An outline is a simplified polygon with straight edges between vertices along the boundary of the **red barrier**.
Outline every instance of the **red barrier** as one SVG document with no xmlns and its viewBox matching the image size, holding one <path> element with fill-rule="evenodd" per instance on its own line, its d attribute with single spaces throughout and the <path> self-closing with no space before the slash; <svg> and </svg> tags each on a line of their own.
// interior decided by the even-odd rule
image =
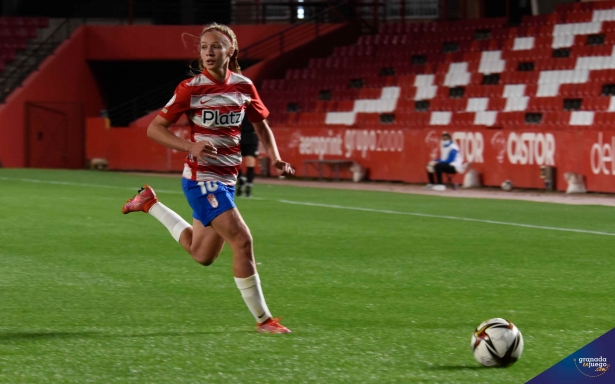
<svg viewBox="0 0 615 384">
<path fill-rule="evenodd" d="M 510 179 L 516 187 L 542 189 L 546 186 L 540 176 L 540 167 L 544 165 L 553 166 L 556 171 L 556 186 L 558 190 L 565 190 L 567 186 L 563 174 L 569 171 L 585 175 L 587 189 L 596 192 L 615 192 L 615 130 L 581 129 L 554 130 L 537 127 L 534 129 L 502 130 L 481 128 L 466 130 L 448 130 L 459 147 L 465 160 L 471 163 L 471 167 L 479 172 L 483 185 L 498 186 L 505 180 Z M 352 160 L 367 168 L 369 180 L 398 181 L 413 183 L 427 183 L 425 165 L 430 159 L 437 156 L 442 128 L 408 129 L 385 128 L 375 129 L 344 127 L 327 128 L 275 128 L 274 132 L 282 157 L 296 167 L 298 176 L 317 177 L 314 167 L 304 166 L 304 160 L 325 159 Z M 181 171 L 186 154 L 164 148 L 147 138 L 145 128 L 104 128 L 104 119 L 96 118 L 88 120 L 87 157 L 103 157 L 108 160 L 110 169 L 120 170 Z M 188 127 L 174 127 L 173 131 L 180 137 L 189 138 Z M 347 180 L 352 177 L 349 170 L 342 170 L 339 175 Z M 456 175 L 454 181 L 462 182 L 462 175 Z M 332 172 L 325 171 L 325 177 L 333 177 Z M 100 142 L 108 143 L 102 151 Z"/>
<path fill-rule="evenodd" d="M 483 185 L 498 186 L 505 180 L 510 179 L 516 187 L 541 189 L 546 186 L 540 176 L 540 167 L 546 165 L 556 167 L 556 185 L 558 190 L 565 190 L 567 186 L 563 173 L 574 172 L 585 175 L 588 190 L 599 192 L 615 192 L 615 130 L 577 129 L 551 130 L 538 127 L 534 129 L 500 130 L 480 128 L 468 130 L 448 130 L 460 148 L 465 161 L 472 163 L 472 168 L 480 172 Z M 440 136 L 444 128 L 407 129 L 384 128 L 378 129 L 336 128 L 276 128 L 275 133 L 282 157 L 296 166 L 299 176 L 316 176 L 316 169 L 303 166 L 303 160 L 324 159 L 341 159 L 352 160 L 367 168 L 370 180 L 396 180 L 414 183 L 428 182 L 425 167 L 428 161 L 437 156 Z M 350 171 L 342 172 L 342 177 L 351 178 Z M 463 176 L 457 175 L 454 181 L 461 182 Z"/>
<path fill-rule="evenodd" d="M 98 90 L 98 86 L 90 68 L 84 58 L 86 39 L 85 28 L 80 28 L 72 35 L 71 39 L 64 41 L 56 50 L 54 54 L 45 59 L 38 69 L 31 74 L 24 82 L 22 87 L 18 88 L 7 97 L 5 104 L 0 105 L 0 157 L 5 167 L 23 167 L 28 165 L 27 143 L 25 139 L 28 114 L 26 108 L 27 103 L 78 103 L 83 105 L 82 116 L 97 116 L 104 105 Z M 75 140 L 78 145 L 82 145 L 82 140 Z M 82 156 L 78 163 L 83 164 Z"/>
<path fill-rule="evenodd" d="M 155 172 L 177 172 L 183 170 L 183 163 L 187 154 L 166 148 L 156 143 L 147 137 L 147 127 L 109 128 L 108 120 L 104 118 L 88 118 L 86 134 L 86 159 L 100 158 L 107 159 L 109 170 L 157 171 Z M 185 139 L 189 139 L 189 127 L 173 127 L 172 130 L 176 135 Z"/>
</svg>

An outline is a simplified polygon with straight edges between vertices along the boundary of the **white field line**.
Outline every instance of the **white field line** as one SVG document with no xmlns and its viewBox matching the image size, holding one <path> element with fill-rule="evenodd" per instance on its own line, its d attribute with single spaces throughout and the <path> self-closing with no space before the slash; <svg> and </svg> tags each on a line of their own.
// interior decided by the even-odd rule
<svg viewBox="0 0 615 384">
<path fill-rule="evenodd" d="M 25 178 L 16 178 L 0 177 L 0 180 L 11 181 L 15 181 L 44 184 L 63 185 L 82 187 L 101 188 L 123 190 L 137 191 L 139 188 L 131 187 L 125 187 L 113 186 L 98 184 L 79 183 L 71 182 L 58 181 L 33 179 Z M 156 192 L 159 192 L 173 194 L 183 194 L 183 192 L 166 190 L 156 189 Z"/>
<path fill-rule="evenodd" d="M 537 229 L 578 233 L 611 236 L 615 236 L 615 233 L 588 230 L 568 228 L 544 226 L 526 224 L 479 219 L 451 216 L 428 214 L 412 212 L 407 212 L 356 207 L 326 204 L 285 200 L 278 200 L 279 202 L 289 204 L 308 206 L 327 208 L 379 213 L 401 215 L 414 216 L 441 219 L 462 221 L 483 223 Z"/>
<path fill-rule="evenodd" d="M 536 229 L 597 235 L 610 236 L 615 236 L 615 233 L 579 229 L 558 227 L 543 226 L 519 223 L 470 218 L 453 216 L 428 214 L 423 213 L 376 209 L 359 207 L 346 206 L 308 202 L 304 202 L 285 200 L 271 200 L 264 198 L 255 198 L 253 197 L 249 199 L 257 200 L 274 201 L 286 204 L 309 206 L 334 209 L 340 209 L 366 212 L 390 214 L 412 216 L 451 220 L 482 223 Z M 121 187 L 96 184 L 79 183 L 59 181 L 22 178 L 14 178 L 0 177 L 0 180 L 25 182 L 46 184 L 65 185 L 84 187 L 113 189 L 134 191 L 136 188 Z M 173 194 L 183 194 L 183 192 L 157 189 L 157 192 Z"/>
</svg>

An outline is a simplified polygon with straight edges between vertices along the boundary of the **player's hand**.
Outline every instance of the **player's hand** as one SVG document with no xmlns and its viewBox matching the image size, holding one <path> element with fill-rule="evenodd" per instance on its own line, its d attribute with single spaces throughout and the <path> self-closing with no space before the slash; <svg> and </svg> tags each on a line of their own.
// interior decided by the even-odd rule
<svg viewBox="0 0 615 384">
<path fill-rule="evenodd" d="M 194 158 L 198 158 L 204 160 L 208 158 L 215 159 L 217 158 L 217 150 L 210 141 L 198 141 L 200 142 L 193 143 L 190 148 L 190 153 Z"/>
<path fill-rule="evenodd" d="M 278 170 L 281 176 L 295 175 L 295 171 L 290 164 L 281 160 L 276 160 L 273 165 Z"/>
</svg>

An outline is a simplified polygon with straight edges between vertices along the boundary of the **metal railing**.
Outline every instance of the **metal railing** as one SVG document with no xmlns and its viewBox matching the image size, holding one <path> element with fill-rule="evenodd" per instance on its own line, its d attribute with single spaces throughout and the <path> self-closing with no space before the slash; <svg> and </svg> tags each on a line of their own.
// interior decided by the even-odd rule
<svg viewBox="0 0 615 384">
<path fill-rule="evenodd" d="M 349 14 L 347 7 L 351 1 L 344 1 L 334 6 L 330 6 L 324 3 L 313 3 L 311 5 L 318 6 L 319 12 L 313 13 L 312 16 L 301 23 L 293 25 L 279 32 L 240 50 L 239 55 L 239 60 L 261 60 L 272 55 L 284 53 L 288 51 L 290 45 L 294 42 L 304 40 L 311 37 L 318 37 L 320 33 L 320 25 L 326 23 L 335 23 L 353 21 L 358 21 L 357 16 L 353 8 Z M 310 5 L 309 3 L 295 3 L 295 4 Z"/>
<path fill-rule="evenodd" d="M 14 62 L 10 64 L 10 67 L 0 74 L 0 103 L 2 103 L 10 93 L 22 83 L 30 73 L 37 69 L 42 61 L 54 52 L 54 51 L 63 41 L 67 39 L 70 35 L 81 23 L 75 20 L 65 19 L 57 26 L 45 40 L 41 41 L 33 41 L 29 43 L 25 50 L 19 54 Z"/>
<path fill-rule="evenodd" d="M 284 53 L 290 48 L 290 42 L 296 39 L 304 39 L 309 38 L 310 34 L 316 38 L 319 34 L 320 29 L 319 25 L 323 23 L 348 21 L 348 14 L 344 14 L 343 9 L 350 1 L 344 1 L 334 6 L 327 6 L 323 3 L 319 3 L 320 11 L 305 19 L 277 33 L 240 50 L 239 55 L 240 64 L 243 69 L 256 62 L 272 55 Z M 171 96 L 178 83 L 187 78 L 187 76 L 183 76 L 161 85 L 133 99 L 108 109 L 105 112 L 110 119 L 112 126 L 125 126 L 165 104 Z M 275 3 L 268 3 L 268 7 Z"/>
<path fill-rule="evenodd" d="M 108 18 L 131 24 L 135 19 L 147 19 L 156 24 L 204 24 L 214 21 L 225 24 L 284 23 L 295 23 L 312 17 L 326 8 L 336 7 L 344 1 L 326 0 L 306 0 L 301 2 L 296 0 L 237 0 L 216 2 L 206 1 L 157 0 L 108 0 L 104 2 L 75 2 L 72 9 L 65 10 L 65 17 L 82 18 Z M 440 0 L 356 0 L 346 2 L 345 8 L 351 11 L 359 11 L 365 19 L 371 19 L 375 11 L 381 21 L 405 19 L 417 19 L 438 17 Z"/>
<path fill-rule="evenodd" d="M 323 9 L 331 6 L 330 1 L 316 0 L 302 2 L 277 0 L 212 2 L 208 1 L 154 0 L 128 0 L 124 1 L 111 1 L 106 3 L 96 2 L 89 2 L 77 3 L 69 16 L 79 18 L 110 18 L 131 24 L 135 19 L 149 19 L 155 24 L 184 24 L 204 24 L 215 21 L 219 23 L 230 24 L 292 23 L 300 22 L 311 17 Z"/>
<path fill-rule="evenodd" d="M 408 21 L 414 20 L 435 19 L 440 18 L 440 0 L 377 0 L 376 2 L 369 0 L 365 0 L 359 6 L 359 12 L 362 17 L 373 22 Z"/>
<path fill-rule="evenodd" d="M 331 1 L 289 2 L 262 1 L 248 3 L 234 2 L 230 11 L 227 5 L 211 5 L 204 9 L 190 8 L 193 14 L 186 16 L 186 9 L 172 2 L 151 0 L 141 1 L 136 0 L 125 3 L 119 8 L 116 3 L 110 4 L 102 9 L 95 8 L 90 4 L 81 9 L 75 10 L 75 15 L 83 18 L 92 17 L 109 17 L 126 18 L 129 22 L 134 18 L 151 18 L 156 19 L 157 15 L 166 15 L 178 23 L 185 21 L 202 23 L 226 10 L 231 20 L 240 23 L 250 22 L 265 23 L 275 21 L 283 21 L 293 23 L 290 27 L 240 50 L 239 59 L 243 67 L 247 67 L 251 64 L 268 57 L 286 52 L 294 47 L 298 41 L 304 41 L 318 36 L 321 32 L 321 24 L 330 23 L 352 22 L 362 24 L 364 31 L 375 33 L 380 22 L 405 20 L 407 18 L 437 17 L 437 0 L 386 0 L 340 1 L 332 5 Z M 28 47 L 18 58 L 14 65 L 0 76 L 0 103 L 14 89 L 48 56 L 83 22 L 78 19 L 65 19 L 44 41 L 31 43 Z M 124 126 L 164 104 L 172 93 L 177 84 L 188 76 L 183 76 L 161 85 L 131 100 L 104 111 L 110 118 L 113 126 Z"/>
</svg>

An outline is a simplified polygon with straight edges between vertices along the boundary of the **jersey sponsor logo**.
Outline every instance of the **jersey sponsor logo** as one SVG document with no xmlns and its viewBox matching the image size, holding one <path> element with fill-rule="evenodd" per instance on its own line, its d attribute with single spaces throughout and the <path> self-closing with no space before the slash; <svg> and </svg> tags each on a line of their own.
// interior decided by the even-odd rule
<svg viewBox="0 0 615 384">
<path fill-rule="evenodd" d="M 202 110 L 202 125 L 206 127 L 217 127 L 221 126 L 225 127 L 230 126 L 239 126 L 241 123 L 245 113 L 243 109 L 240 113 L 232 111 L 226 114 L 222 114 L 217 110 Z"/>
<path fill-rule="evenodd" d="M 208 193 L 207 198 L 209 202 L 213 209 L 218 208 L 219 204 L 214 194 L 209 194 Z"/>
</svg>

